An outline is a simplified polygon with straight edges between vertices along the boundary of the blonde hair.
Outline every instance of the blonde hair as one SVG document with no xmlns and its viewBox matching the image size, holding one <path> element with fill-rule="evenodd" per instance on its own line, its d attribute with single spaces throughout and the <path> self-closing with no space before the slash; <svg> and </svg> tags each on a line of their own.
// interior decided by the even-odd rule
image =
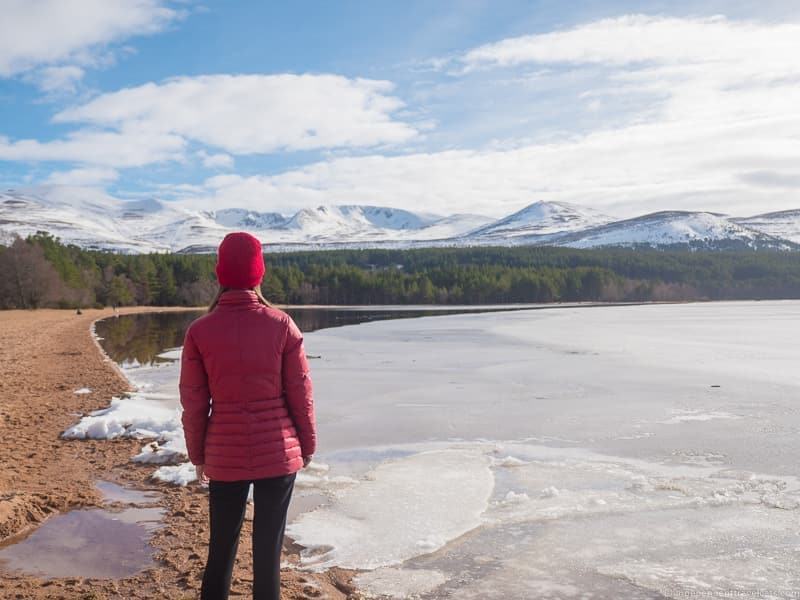
<svg viewBox="0 0 800 600">
<path fill-rule="evenodd" d="M 235 288 L 229 288 L 222 286 L 220 286 L 214 298 L 209 306 L 208 311 L 209 313 L 213 311 L 217 306 L 221 296 L 225 292 Z M 258 298 L 259 302 L 265 306 L 272 307 L 272 305 L 263 295 L 261 291 L 260 286 L 256 286 L 252 288 L 248 288 L 249 290 L 254 292 Z"/>
</svg>

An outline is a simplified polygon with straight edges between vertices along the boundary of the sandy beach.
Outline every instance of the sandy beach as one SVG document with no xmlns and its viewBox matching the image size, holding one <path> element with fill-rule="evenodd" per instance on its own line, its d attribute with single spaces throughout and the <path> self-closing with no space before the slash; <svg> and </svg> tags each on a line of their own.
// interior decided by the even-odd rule
<svg viewBox="0 0 800 600">
<path fill-rule="evenodd" d="M 113 362 L 101 353 L 89 330 L 94 320 L 113 315 L 112 310 L 84 310 L 81 316 L 70 310 L 0 311 L 0 526 L 0 547 L 22 539 L 48 518 L 77 508 L 102 506 L 104 498 L 94 484 L 101 479 L 137 489 L 157 489 L 164 516 L 162 525 L 151 537 L 156 565 L 125 579 L 88 579 L 77 577 L 46 579 L 21 573 L 0 571 L 3 598 L 197 598 L 207 547 L 207 501 L 204 490 L 195 485 L 177 487 L 151 482 L 152 469 L 148 465 L 132 466 L 130 459 L 144 445 L 140 440 L 118 439 L 111 442 L 94 440 L 63 440 L 58 436 L 87 412 L 106 407 L 111 397 L 130 391 L 130 385 Z M 349 582 L 351 573 L 334 568 L 326 573 L 311 575 L 294 571 L 283 572 L 284 596 L 289 599 L 324 597 L 338 599 L 357 597 Z M 232 584 L 232 595 L 249 596 L 251 580 L 250 520 L 245 522 Z M 183 309 L 138 307 L 121 309 L 119 313 Z M 290 563 L 297 559 L 290 551 L 284 558 Z M 89 388 L 91 393 L 74 394 L 80 388 Z"/>
</svg>

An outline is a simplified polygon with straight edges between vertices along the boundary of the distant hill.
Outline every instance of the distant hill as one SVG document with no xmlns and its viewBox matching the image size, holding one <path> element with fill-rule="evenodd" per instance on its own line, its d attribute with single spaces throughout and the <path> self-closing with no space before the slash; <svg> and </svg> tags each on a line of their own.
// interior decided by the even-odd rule
<svg viewBox="0 0 800 600">
<path fill-rule="evenodd" d="M 574 248 L 627 247 L 644 246 L 654 248 L 671 248 L 683 246 L 698 250 L 735 250 L 748 249 L 793 250 L 798 249 L 795 243 L 740 224 L 717 214 L 705 212 L 663 211 L 587 229 L 560 237 L 555 244 Z"/>
<path fill-rule="evenodd" d="M 786 251 L 800 248 L 800 210 L 772 213 L 745 218 L 732 218 L 708 212 L 666 211 L 620 220 L 588 208 L 562 202 L 537 202 L 501 219 L 471 214 L 439 215 L 371 205 L 326 205 L 303 209 L 291 215 L 234 208 L 205 211 L 191 210 L 171 202 L 152 199 L 125 201 L 87 190 L 53 187 L 25 193 L 11 190 L 0 194 L 0 243 L 8 244 L 15 234 L 24 237 L 41 230 L 82 248 L 134 253 L 156 252 L 213 253 L 226 232 L 244 229 L 257 235 L 270 250 L 498 246 L 545 245 L 579 248 L 622 247 L 679 248 L 711 250 L 741 249 Z"/>
</svg>

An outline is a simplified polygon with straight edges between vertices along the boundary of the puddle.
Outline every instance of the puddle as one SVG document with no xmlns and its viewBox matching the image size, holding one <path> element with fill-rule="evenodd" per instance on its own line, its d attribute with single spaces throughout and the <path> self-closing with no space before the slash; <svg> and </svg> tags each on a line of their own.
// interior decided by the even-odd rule
<svg viewBox="0 0 800 600">
<path fill-rule="evenodd" d="M 159 493 L 155 491 L 146 491 L 130 489 L 108 481 L 100 481 L 96 482 L 96 487 L 102 494 L 105 502 L 112 502 L 125 504 L 144 505 L 154 504 L 158 501 Z"/>
<path fill-rule="evenodd" d="M 164 510 L 153 505 L 158 501 L 160 494 L 154 491 L 133 490 L 108 481 L 97 481 L 96 486 L 103 496 L 105 503 L 133 505 L 121 510 L 100 508 L 78 509 L 52 517 L 35 530 L 8 540 L 0 548 L 0 572 L 22 572 L 47 578 L 78 577 L 105 579 L 127 577 L 153 565 L 153 548 L 148 544 L 152 532 L 161 526 Z"/>
<path fill-rule="evenodd" d="M 0 548 L 0 572 L 22 572 L 47 578 L 74 577 L 99 578 L 123 578 L 134 574 L 154 564 L 152 557 L 153 549 L 148 543 L 152 531 L 159 527 L 163 514 L 162 508 L 148 507 L 113 511 L 102 509 L 80 509 L 52 517 L 31 533 Z"/>
</svg>

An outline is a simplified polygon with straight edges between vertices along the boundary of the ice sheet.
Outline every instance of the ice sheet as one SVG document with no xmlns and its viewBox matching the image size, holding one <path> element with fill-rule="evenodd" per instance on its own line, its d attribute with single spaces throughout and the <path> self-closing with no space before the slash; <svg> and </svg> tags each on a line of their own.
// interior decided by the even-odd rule
<svg viewBox="0 0 800 600">
<path fill-rule="evenodd" d="M 414 558 L 393 569 L 391 578 L 367 579 L 373 592 L 385 584 L 386 593 L 419 570 L 443 573 L 446 580 L 421 598 L 457 597 L 466 599 L 549 598 L 589 597 L 604 598 L 682 598 L 702 592 L 715 598 L 737 589 L 768 598 L 790 598 L 800 563 L 800 533 L 796 524 L 800 482 L 793 476 L 780 477 L 716 467 L 685 466 L 614 457 L 579 448 L 558 448 L 522 443 L 496 443 L 491 464 L 497 484 L 479 527 L 437 553 Z M 483 441 L 474 450 L 491 451 L 492 445 Z"/>
<path fill-rule="evenodd" d="M 446 581 L 446 576 L 441 571 L 421 569 L 401 569 L 389 567 L 385 567 L 369 572 L 359 574 L 354 581 L 359 589 L 367 593 L 400 600 L 407 600 L 411 598 L 417 598 L 421 594 L 433 591 Z"/>
<path fill-rule="evenodd" d="M 320 357 L 311 367 L 317 396 L 318 419 L 326 426 L 322 449 L 329 451 L 353 447 L 354 438 L 362 445 L 397 444 L 435 439 L 533 439 L 602 449 L 611 454 L 669 459 L 673 452 L 712 452 L 743 468 L 800 474 L 800 463 L 787 457 L 786 444 L 796 444 L 800 418 L 794 399 L 800 396 L 800 382 L 795 375 L 800 356 L 800 302 L 742 302 L 562 309 L 447 316 L 376 322 L 312 332 L 306 335 L 306 352 Z"/>
<path fill-rule="evenodd" d="M 493 479 L 487 454 L 475 449 L 451 449 L 425 452 L 379 465 L 358 485 L 343 490 L 330 505 L 302 515 L 288 527 L 287 534 L 306 549 L 302 554 L 303 565 L 321 569 L 335 565 L 346 567 L 371 569 L 398 564 L 412 557 L 432 552 L 479 525 L 493 488 Z"/>
</svg>

